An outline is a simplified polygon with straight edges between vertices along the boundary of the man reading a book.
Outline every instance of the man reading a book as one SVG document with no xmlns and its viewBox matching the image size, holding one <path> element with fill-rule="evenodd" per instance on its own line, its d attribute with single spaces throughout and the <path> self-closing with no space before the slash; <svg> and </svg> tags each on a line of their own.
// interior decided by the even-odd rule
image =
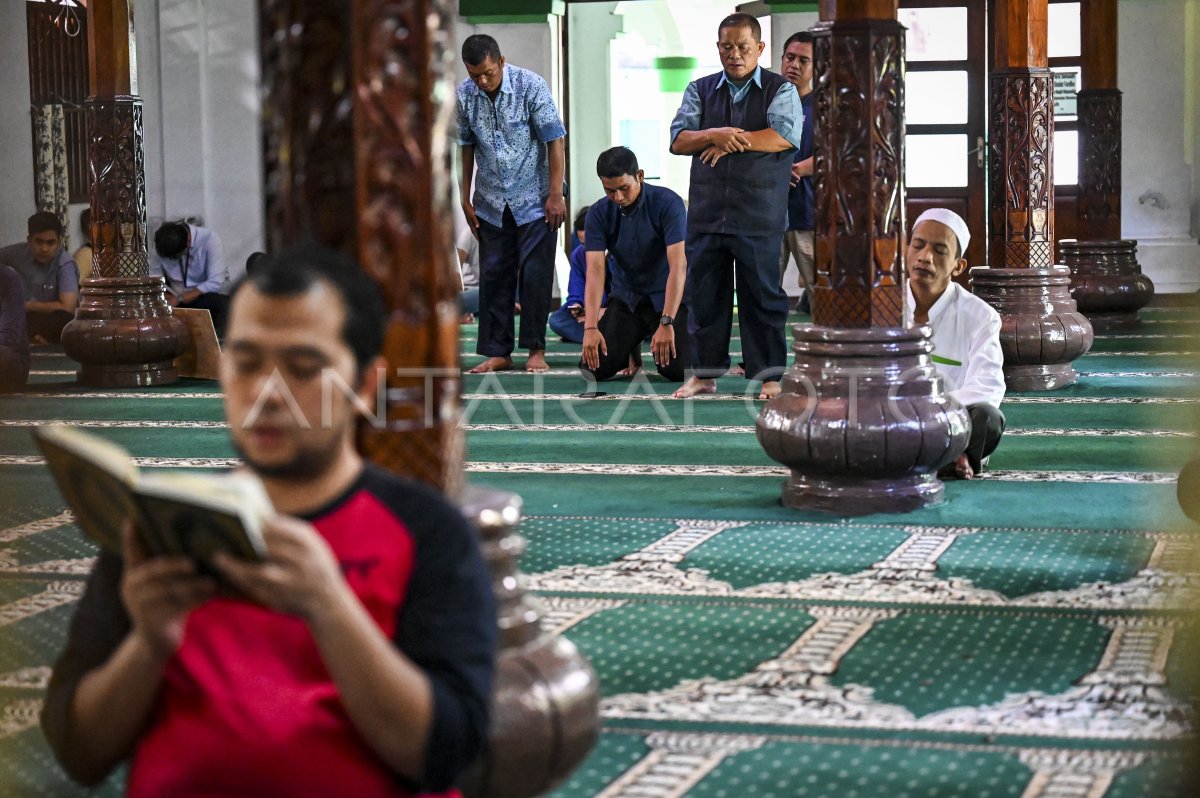
<svg viewBox="0 0 1200 798">
<path fill-rule="evenodd" d="M 359 401 L 371 408 L 382 369 L 383 310 L 374 286 L 360 271 L 328 254 L 306 252 L 266 259 L 233 292 L 221 378 L 231 435 L 249 470 L 260 478 L 278 514 L 263 525 L 268 557 L 258 564 L 219 555 L 216 579 L 184 557 L 147 557 L 127 524 L 123 556 L 101 553 L 70 628 L 66 649 L 54 668 L 41 721 L 57 757 L 73 778 L 96 784 L 123 760 L 129 760 L 128 796 L 294 795 L 404 796 L 422 794 L 457 795 L 453 781 L 477 755 L 486 736 L 495 642 L 495 613 L 489 580 L 473 534 L 460 512 L 437 494 L 365 463 L 354 447 L 356 411 L 351 395 L 322 387 L 331 377 L 353 387 Z"/>
</svg>

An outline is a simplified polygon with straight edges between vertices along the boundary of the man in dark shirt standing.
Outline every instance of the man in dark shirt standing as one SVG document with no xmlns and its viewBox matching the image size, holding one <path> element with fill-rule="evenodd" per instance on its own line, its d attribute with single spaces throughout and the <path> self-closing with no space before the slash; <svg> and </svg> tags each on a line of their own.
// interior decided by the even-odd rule
<svg viewBox="0 0 1200 798">
<path fill-rule="evenodd" d="M 52 213 L 41 211 L 29 216 L 27 242 L 14 244 L 0 249 L 0 265 L 7 265 L 17 272 L 24 284 L 24 302 L 28 337 L 38 343 L 58 343 L 63 329 L 73 318 L 78 301 L 79 275 L 75 262 L 62 248 L 63 227 L 61 221 Z"/>
<path fill-rule="evenodd" d="M 791 187 L 788 198 L 788 227 L 785 233 L 780 263 L 781 279 L 786 269 L 790 255 L 796 261 L 803 293 L 799 306 L 800 312 L 811 313 L 811 295 L 815 280 L 813 205 L 812 83 L 813 77 L 812 45 L 813 37 L 809 31 L 800 31 L 787 38 L 782 57 L 782 74 L 796 88 L 801 100 L 803 115 L 803 132 L 800 145 L 794 156 L 792 170 Z"/>
<path fill-rule="evenodd" d="M 692 156 L 687 242 L 688 296 L 695 347 L 692 377 L 674 394 L 678 399 L 716 391 L 715 379 L 728 371 L 735 275 L 740 328 L 747 379 L 761 382 L 760 399 L 777 395 L 787 356 L 785 328 L 789 306 L 777 272 L 781 243 L 786 224 L 786 209 L 793 150 L 800 145 L 802 114 L 796 89 L 781 76 L 758 65 L 764 47 L 759 24 L 753 16 L 741 13 L 727 16 L 719 25 L 717 46 L 724 70 L 689 83 L 671 129 L 671 153 Z"/>
<path fill-rule="evenodd" d="M 496 628 L 490 580 L 464 515 L 434 492 L 365 464 L 355 449 L 356 403 L 370 407 L 385 365 L 379 354 L 384 332 L 383 309 L 374 285 L 352 264 L 311 249 L 267 259 L 234 290 L 220 376 L 231 435 L 249 471 L 259 477 L 279 514 L 265 524 L 266 562 L 253 564 L 224 557 L 216 562 L 224 577 L 248 600 L 229 598 L 186 557 L 147 557 L 127 526 L 123 556 L 102 552 L 70 627 L 66 650 L 54 667 L 41 722 L 58 759 L 75 779 L 95 784 L 123 759 L 130 759 L 127 796 L 295 795 L 400 796 L 427 794 L 458 795 L 451 785 L 477 755 L 486 736 Z"/>
<path fill-rule="evenodd" d="M 24 286 L 19 276 L 10 266 L 0 265 L 0 392 L 15 390 L 25 385 L 30 367 L 30 353 L 28 341 L 24 303 Z"/>
<path fill-rule="evenodd" d="M 607 196 L 592 205 L 585 222 L 586 276 L 582 371 L 595 380 L 607 380 L 626 368 L 632 357 L 639 356 L 643 339 L 652 334 L 651 351 L 660 374 L 670 381 L 681 382 L 691 362 L 691 341 L 688 332 L 688 313 L 683 301 L 687 270 L 685 247 L 686 213 L 682 199 L 670 189 L 646 184 L 634 152 L 624 147 L 614 147 L 600 154 L 596 169 Z M 612 278 L 606 311 L 600 312 L 606 277 L 605 251 L 612 257 Z"/>
</svg>

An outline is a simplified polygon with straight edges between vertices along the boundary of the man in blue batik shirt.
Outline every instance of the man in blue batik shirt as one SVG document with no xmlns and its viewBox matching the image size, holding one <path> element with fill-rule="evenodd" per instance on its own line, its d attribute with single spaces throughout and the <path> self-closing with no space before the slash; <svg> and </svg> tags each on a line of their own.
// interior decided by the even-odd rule
<svg viewBox="0 0 1200 798">
<path fill-rule="evenodd" d="M 795 87 L 781 76 L 758 65 L 764 47 L 759 22 L 751 15 L 738 13 L 726 17 L 719 25 L 717 46 L 724 70 L 689 83 L 671 129 L 671 153 L 692 157 L 687 226 L 687 293 L 694 343 L 693 374 L 675 394 L 678 399 L 716 391 L 715 378 L 728 371 L 735 272 L 740 329 L 747 379 L 761 381 L 760 399 L 778 394 L 787 354 L 785 329 L 789 305 L 779 277 L 778 261 L 787 219 L 787 200 L 794 150 L 800 146 L 803 114 Z"/>
<path fill-rule="evenodd" d="M 512 369 L 514 307 L 518 278 L 522 308 L 518 345 L 529 351 L 525 371 L 540 372 L 549 370 L 544 357 L 546 324 L 550 309 L 557 231 L 567 217 L 564 193 L 565 153 L 565 130 L 545 80 L 537 74 L 505 63 L 496 40 L 480 33 L 466 38 L 461 52 L 469 78 L 461 83 L 457 92 L 458 142 L 461 148 L 461 204 L 468 223 L 480 242 L 480 307 L 477 352 L 487 358 L 471 374 Z"/>
<path fill-rule="evenodd" d="M 812 121 L 811 111 L 813 95 L 812 34 L 806 30 L 795 33 L 786 40 L 782 60 L 782 75 L 797 88 L 801 101 L 804 115 L 801 145 L 795 154 L 792 170 L 792 183 L 788 199 L 788 225 L 780 258 L 780 275 L 782 280 L 790 256 L 796 260 L 799 276 L 804 292 L 799 304 L 799 310 L 806 313 L 811 312 L 811 297 L 815 279 L 815 263 L 812 178 L 813 170 Z"/>
</svg>

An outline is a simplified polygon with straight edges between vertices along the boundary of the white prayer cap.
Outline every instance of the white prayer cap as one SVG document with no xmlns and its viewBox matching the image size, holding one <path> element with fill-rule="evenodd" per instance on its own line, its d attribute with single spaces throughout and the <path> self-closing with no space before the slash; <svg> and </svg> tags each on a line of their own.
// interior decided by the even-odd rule
<svg viewBox="0 0 1200 798">
<path fill-rule="evenodd" d="M 947 227 L 956 235 L 964 257 L 970 240 L 970 234 L 966 223 L 959 215 L 945 208 L 932 208 L 922 213 L 917 219 L 913 226 L 913 231 L 923 221 L 936 221 Z"/>
</svg>

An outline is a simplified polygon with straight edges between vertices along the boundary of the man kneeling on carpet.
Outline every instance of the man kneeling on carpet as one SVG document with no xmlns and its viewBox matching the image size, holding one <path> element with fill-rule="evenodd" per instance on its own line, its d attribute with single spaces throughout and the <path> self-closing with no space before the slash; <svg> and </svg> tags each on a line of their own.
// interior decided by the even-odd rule
<svg viewBox="0 0 1200 798">
<path fill-rule="evenodd" d="M 626 147 L 614 147 L 600 154 L 596 168 L 606 196 L 592 204 L 585 222 L 585 242 L 587 265 L 583 354 L 580 367 L 586 377 L 605 381 L 621 372 L 632 375 L 631 358 L 640 358 L 642 340 L 652 334 L 651 349 L 659 374 L 671 381 L 682 382 L 691 366 L 692 348 L 688 328 L 688 310 L 683 301 L 686 276 L 686 213 L 682 199 L 668 188 L 646 184 L 635 154 Z M 606 250 L 611 256 L 611 283 L 606 311 L 601 315 L 601 303 L 605 288 Z"/>
<path fill-rule="evenodd" d="M 1001 318 L 990 305 L 952 281 L 968 267 L 964 255 L 970 237 L 966 222 L 952 211 L 939 208 L 927 210 L 916 220 L 907 250 L 908 288 L 905 312 L 906 324 L 927 324 L 932 328 L 933 360 L 949 394 L 968 409 L 972 428 L 967 449 L 942 475 L 970 479 L 982 471 L 983 462 L 997 447 L 1005 426 L 1005 418 L 999 407 L 1005 393 L 1002 352 L 999 340 Z"/>
<path fill-rule="evenodd" d="M 365 463 L 355 448 L 356 406 L 371 406 L 386 364 L 379 355 L 384 333 L 384 309 L 373 284 L 359 269 L 336 256 L 311 250 L 265 259 L 234 290 L 220 377 L 231 436 L 248 470 L 260 478 L 278 514 L 263 525 L 267 556 L 262 564 L 218 557 L 217 569 L 245 600 L 224 593 L 185 556 L 148 557 L 127 524 L 123 556 L 101 552 L 70 626 L 67 644 L 50 680 L 41 723 L 57 757 L 74 779 L 98 783 L 122 760 L 129 759 L 127 796 L 459 796 L 452 783 L 478 754 L 487 734 L 496 627 L 491 585 L 474 536 L 462 513 L 433 491 Z M 326 389 L 330 377 L 352 391 Z"/>
</svg>

